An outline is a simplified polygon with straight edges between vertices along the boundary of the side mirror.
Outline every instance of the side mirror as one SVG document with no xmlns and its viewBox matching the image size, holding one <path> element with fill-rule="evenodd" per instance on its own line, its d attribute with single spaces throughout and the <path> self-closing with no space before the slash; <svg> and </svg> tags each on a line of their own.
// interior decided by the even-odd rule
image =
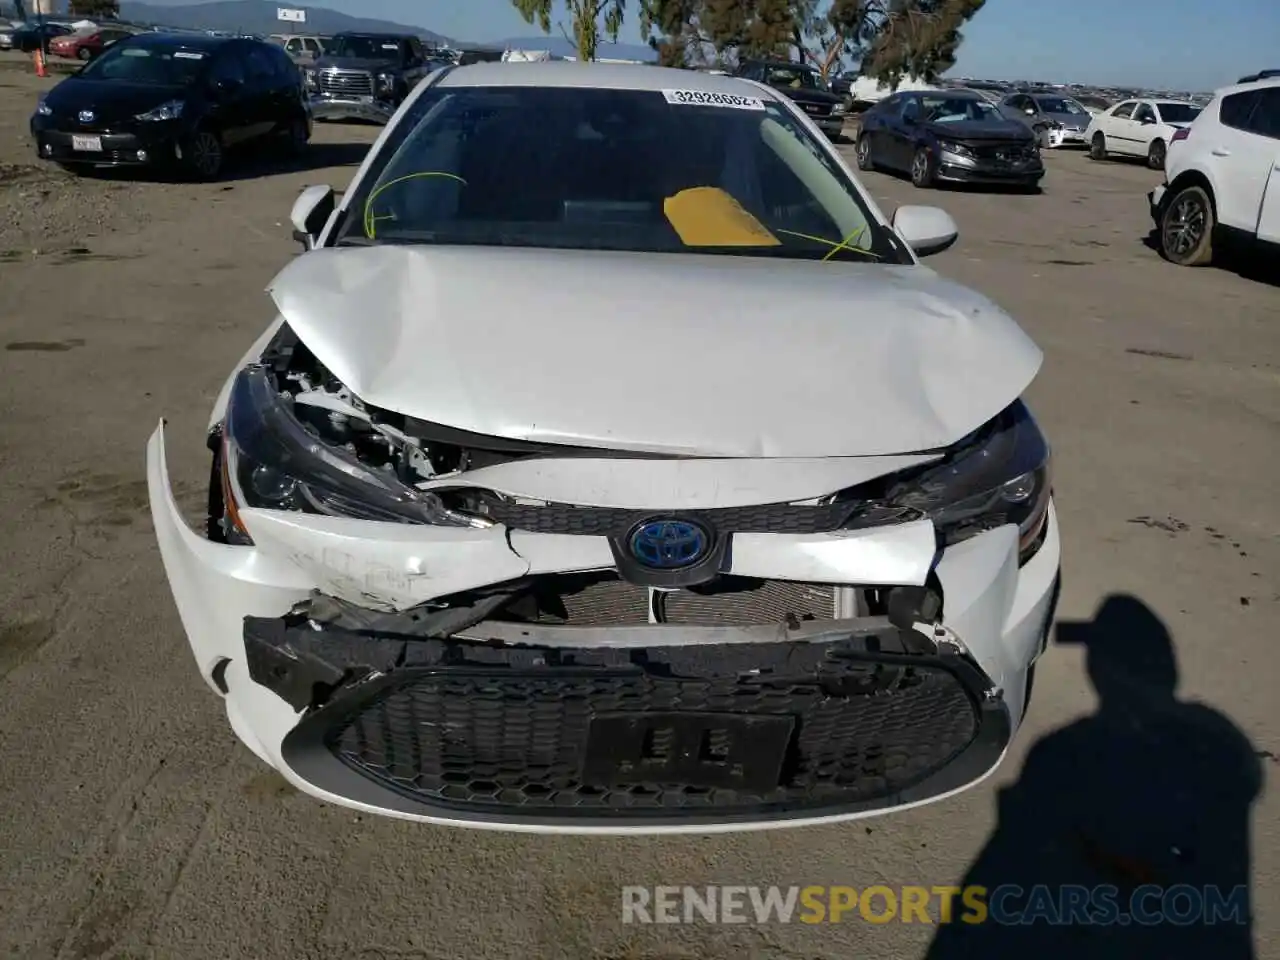
<svg viewBox="0 0 1280 960">
<path fill-rule="evenodd" d="M 958 238 L 958 228 L 952 217 L 945 211 L 939 208 L 926 206 L 905 205 L 899 207 L 894 214 L 892 225 L 899 235 L 920 258 L 942 252 L 952 246 Z"/>
<path fill-rule="evenodd" d="M 336 195 L 332 187 L 327 185 L 313 185 L 304 188 L 294 204 L 289 217 L 293 226 L 293 238 L 303 245 L 304 250 L 312 249 L 326 226 L 336 206 Z"/>
</svg>

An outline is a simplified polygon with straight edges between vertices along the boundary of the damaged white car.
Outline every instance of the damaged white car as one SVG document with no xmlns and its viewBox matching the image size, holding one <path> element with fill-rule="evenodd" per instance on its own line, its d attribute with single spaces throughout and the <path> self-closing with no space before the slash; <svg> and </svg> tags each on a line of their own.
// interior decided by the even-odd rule
<svg viewBox="0 0 1280 960">
<path fill-rule="evenodd" d="M 788 98 L 746 80 L 645 66 L 548 63 L 451 67 L 424 80 L 386 129 L 345 194 L 309 188 L 292 217 L 308 248 L 269 287 L 279 315 L 228 381 L 209 424 L 212 473 L 208 529 L 197 534 L 182 520 L 167 474 L 162 423 L 147 447 L 150 502 L 165 569 L 197 664 L 242 742 L 304 792 L 361 810 L 430 823 L 566 832 L 705 831 L 832 821 L 877 814 L 941 798 L 979 781 L 997 766 L 1020 723 L 1056 600 L 1060 556 L 1046 441 L 1020 398 L 1041 365 L 1041 352 L 999 307 L 916 262 L 955 241 L 956 225 L 939 209 L 903 207 L 887 220 L 816 126 Z"/>
</svg>

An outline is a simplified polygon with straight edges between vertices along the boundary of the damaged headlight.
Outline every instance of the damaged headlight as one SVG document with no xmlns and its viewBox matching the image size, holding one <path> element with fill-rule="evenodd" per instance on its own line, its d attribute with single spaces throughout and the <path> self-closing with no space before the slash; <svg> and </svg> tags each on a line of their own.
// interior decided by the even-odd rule
<svg viewBox="0 0 1280 960">
<path fill-rule="evenodd" d="M 989 530 L 1012 523 L 1019 528 L 1020 562 L 1025 563 L 1037 552 L 1043 540 L 1051 490 L 1051 453 L 1047 442 L 1026 406 L 1020 400 L 983 428 L 953 447 L 945 458 L 889 489 L 885 499 L 895 507 L 911 508 L 932 519 L 945 546 L 955 544 Z"/>
<path fill-rule="evenodd" d="M 301 511 L 368 520 L 458 526 L 488 526 L 488 522 L 449 511 L 435 494 L 419 490 L 399 477 L 390 463 L 378 468 L 362 462 L 352 452 L 325 440 L 316 429 L 295 416 L 292 396 L 277 390 L 266 367 L 256 365 L 244 368 L 235 380 L 229 397 L 222 438 L 222 479 L 224 507 L 233 533 L 242 541 L 248 535 L 239 519 L 238 509 L 246 507 Z"/>
</svg>

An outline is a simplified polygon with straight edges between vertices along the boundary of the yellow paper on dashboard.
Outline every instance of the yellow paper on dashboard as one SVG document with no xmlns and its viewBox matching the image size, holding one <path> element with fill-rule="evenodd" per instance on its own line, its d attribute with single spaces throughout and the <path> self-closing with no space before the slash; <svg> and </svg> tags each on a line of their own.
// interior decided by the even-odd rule
<svg viewBox="0 0 1280 960">
<path fill-rule="evenodd" d="M 782 243 L 756 218 L 741 206 L 736 199 L 723 190 L 715 187 L 696 187 L 683 190 L 664 200 L 664 214 L 686 246 L 735 246 L 752 247 L 777 246 Z"/>
</svg>

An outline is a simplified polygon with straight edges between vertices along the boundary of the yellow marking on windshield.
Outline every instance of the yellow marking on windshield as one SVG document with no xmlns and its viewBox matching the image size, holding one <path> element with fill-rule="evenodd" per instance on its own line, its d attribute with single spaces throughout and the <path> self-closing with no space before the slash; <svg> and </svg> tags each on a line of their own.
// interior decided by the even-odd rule
<svg viewBox="0 0 1280 960">
<path fill-rule="evenodd" d="M 779 246 L 782 242 L 728 193 L 718 187 L 696 187 L 686 189 L 664 200 L 663 211 L 668 221 L 686 246 L 741 246 L 746 247 Z"/>
<path fill-rule="evenodd" d="M 854 245 L 852 240 L 859 238 L 866 229 L 865 225 L 858 228 L 847 237 L 839 242 L 821 237 L 795 231 L 777 228 L 776 233 L 791 236 L 822 244 L 830 248 L 828 252 L 822 258 L 824 262 L 828 260 L 842 250 L 852 250 L 877 260 L 883 259 L 868 249 Z"/>
<path fill-rule="evenodd" d="M 380 195 L 388 189 L 408 181 L 436 177 L 455 180 L 464 186 L 468 185 L 464 178 L 452 173 L 439 171 L 420 171 L 399 177 L 379 185 L 369 196 L 365 204 L 363 216 L 363 223 L 366 235 L 370 239 L 376 239 L 376 223 L 396 218 L 389 215 L 379 217 L 374 215 L 373 204 Z"/>
</svg>

